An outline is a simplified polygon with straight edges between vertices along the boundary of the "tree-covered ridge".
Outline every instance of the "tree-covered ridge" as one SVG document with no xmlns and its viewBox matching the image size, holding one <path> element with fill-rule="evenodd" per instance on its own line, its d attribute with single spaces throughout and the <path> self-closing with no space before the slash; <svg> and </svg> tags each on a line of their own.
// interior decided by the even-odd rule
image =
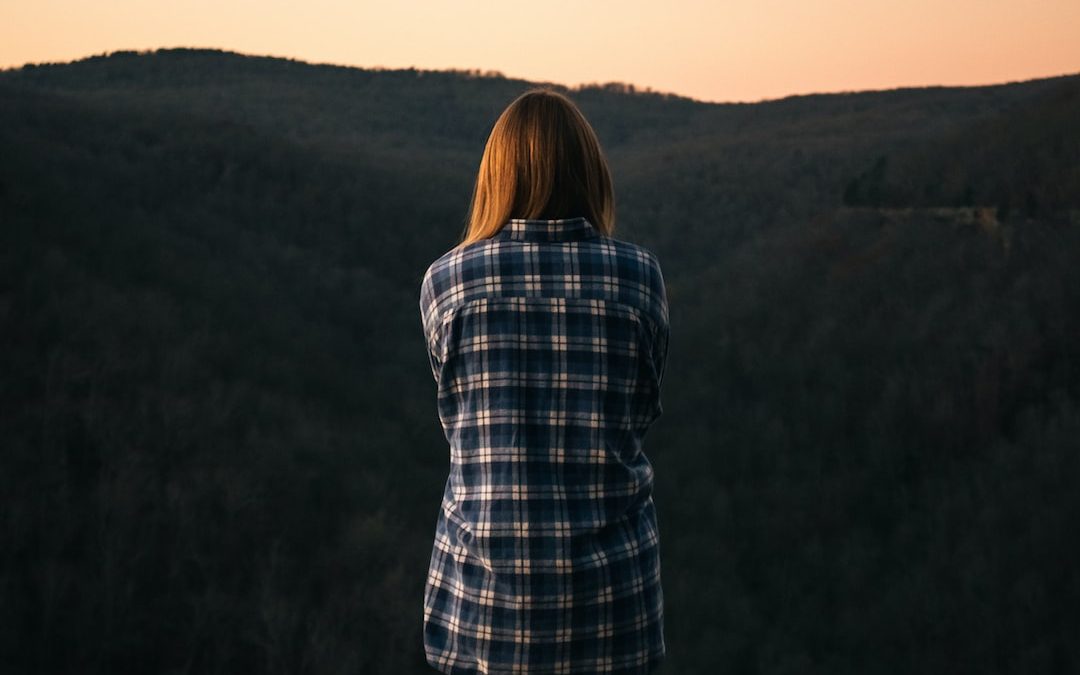
<svg viewBox="0 0 1080 675">
<path fill-rule="evenodd" d="M 422 588 L 448 462 L 416 306 L 422 272 L 459 235 L 486 133 L 499 109 L 531 83 L 466 73 L 374 72 L 202 50 L 161 50 L 0 72 L 0 488 L 5 496 L 0 530 L 0 672 L 426 672 L 419 635 Z M 987 87 L 948 87 L 792 97 L 758 104 L 709 104 L 606 85 L 574 91 L 612 160 L 621 235 L 657 251 L 668 283 L 672 327 L 663 416 L 648 436 L 661 532 L 670 672 L 1067 672 L 1077 667 L 1077 612 L 1067 600 L 1080 581 L 1069 551 L 1080 502 L 1072 485 L 1080 420 L 1080 288 L 1073 164 L 1060 151 L 1075 144 L 1076 75 Z M 844 193 L 881 155 L 890 158 L 880 203 L 844 205 Z M 979 191 L 1001 186 L 1068 208 L 1002 209 Z M 950 197 L 969 183 L 975 192 L 968 208 Z M 892 186 L 932 184 L 939 196 Z"/>
<path fill-rule="evenodd" d="M 901 206 L 992 206 L 1002 214 L 1015 210 L 1033 217 L 1080 208 L 1080 124 L 1080 83 L 1068 82 L 1038 96 L 1025 106 L 963 128 L 939 138 L 928 139 L 890 155 L 879 155 L 869 168 L 852 179 L 845 188 L 844 203 L 851 205 Z"/>
</svg>

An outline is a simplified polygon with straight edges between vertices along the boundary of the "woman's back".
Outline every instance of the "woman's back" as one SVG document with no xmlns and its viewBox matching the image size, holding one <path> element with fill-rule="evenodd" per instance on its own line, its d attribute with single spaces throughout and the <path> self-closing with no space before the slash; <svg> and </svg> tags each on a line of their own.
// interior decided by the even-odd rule
<svg viewBox="0 0 1080 675">
<path fill-rule="evenodd" d="M 492 237 L 451 250 L 429 266 L 421 286 L 420 309 L 438 394 L 438 411 L 450 448 L 450 470 L 439 515 L 424 597 L 424 641 L 429 663 L 444 672 L 645 672 L 664 657 L 663 608 L 652 466 L 642 450 L 648 426 L 661 414 L 660 391 L 668 345 L 668 308 L 663 278 L 656 257 L 639 246 L 601 234 L 585 217 L 552 220 L 512 219 Z"/>
</svg>

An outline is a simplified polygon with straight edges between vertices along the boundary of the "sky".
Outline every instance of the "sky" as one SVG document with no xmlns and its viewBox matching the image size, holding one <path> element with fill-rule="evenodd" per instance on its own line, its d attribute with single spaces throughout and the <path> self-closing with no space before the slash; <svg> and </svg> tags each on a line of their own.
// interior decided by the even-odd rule
<svg viewBox="0 0 1080 675">
<path fill-rule="evenodd" d="M 475 1 L 355 0 L 0 0 L 0 67 L 73 60 L 105 52 L 173 47 L 212 47 L 253 54 L 371 68 L 465 69 L 500 72 L 509 77 L 568 85 L 615 82 L 716 102 L 750 102 L 799 94 L 935 85 L 983 85 L 1080 72 L 1080 0 L 907 0 L 903 2 L 864 0 L 599 0 Z"/>
</svg>

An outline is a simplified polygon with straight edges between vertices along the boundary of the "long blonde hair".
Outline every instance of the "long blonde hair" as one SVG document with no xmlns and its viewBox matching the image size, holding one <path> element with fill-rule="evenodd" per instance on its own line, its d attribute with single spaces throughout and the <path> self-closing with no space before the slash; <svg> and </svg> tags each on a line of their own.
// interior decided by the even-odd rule
<svg viewBox="0 0 1080 675">
<path fill-rule="evenodd" d="M 594 130 L 575 103 L 562 93 L 539 86 L 524 92 L 511 102 L 495 122 L 486 144 L 475 183 L 466 227 L 458 247 L 495 235 L 510 218 L 551 219 L 584 216 L 601 234 L 612 235 L 615 227 L 614 196 L 610 170 Z"/>
</svg>

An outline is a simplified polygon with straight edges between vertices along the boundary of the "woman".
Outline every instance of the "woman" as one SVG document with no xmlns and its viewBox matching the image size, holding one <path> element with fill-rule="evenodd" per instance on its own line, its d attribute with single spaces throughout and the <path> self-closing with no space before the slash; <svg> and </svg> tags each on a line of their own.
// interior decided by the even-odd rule
<svg viewBox="0 0 1080 675">
<path fill-rule="evenodd" d="M 660 266 L 651 251 L 614 237 L 613 183 L 595 133 L 573 101 L 557 92 L 541 88 L 522 93 L 498 118 L 487 142 L 475 184 L 467 228 L 460 243 L 429 265 L 421 283 L 420 308 L 437 395 L 438 413 L 450 446 L 450 470 L 438 518 L 424 597 L 424 644 L 428 663 L 443 673 L 649 673 L 665 656 L 657 516 L 652 497 L 653 470 L 642 449 L 645 432 L 662 411 L 660 393 L 669 335 L 667 297 Z"/>
</svg>

